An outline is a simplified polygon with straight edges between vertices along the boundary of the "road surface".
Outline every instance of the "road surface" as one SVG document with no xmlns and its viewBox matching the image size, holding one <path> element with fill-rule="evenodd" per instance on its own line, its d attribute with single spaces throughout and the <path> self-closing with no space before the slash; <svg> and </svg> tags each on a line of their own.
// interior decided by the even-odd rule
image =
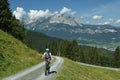
<svg viewBox="0 0 120 80">
<path fill-rule="evenodd" d="M 59 72 L 62 67 L 62 66 L 64 62 L 63 58 L 55 56 L 54 55 L 55 60 L 53 60 L 50 66 L 51 66 L 50 73 L 49 75 L 45 76 L 44 70 L 45 68 L 45 62 L 43 62 L 32 67 L 26 70 L 20 72 L 14 75 L 4 78 L 3 80 L 54 80 L 56 76 Z"/>
</svg>

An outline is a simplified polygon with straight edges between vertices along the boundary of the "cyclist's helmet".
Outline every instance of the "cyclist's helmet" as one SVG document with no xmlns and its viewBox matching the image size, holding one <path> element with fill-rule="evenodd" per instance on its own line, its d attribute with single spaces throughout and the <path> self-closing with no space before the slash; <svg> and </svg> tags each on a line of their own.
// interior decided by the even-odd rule
<svg viewBox="0 0 120 80">
<path fill-rule="evenodd" d="M 47 53 L 49 50 L 49 48 L 46 48 Z"/>
</svg>

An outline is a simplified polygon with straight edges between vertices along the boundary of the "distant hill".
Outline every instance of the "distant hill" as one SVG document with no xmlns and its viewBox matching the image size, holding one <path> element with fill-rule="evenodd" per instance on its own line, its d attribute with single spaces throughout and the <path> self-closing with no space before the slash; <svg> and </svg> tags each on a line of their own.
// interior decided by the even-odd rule
<svg viewBox="0 0 120 80">
<path fill-rule="evenodd" d="M 25 37 L 25 39 L 28 43 L 29 46 L 34 49 L 40 52 L 43 52 L 47 46 L 48 45 L 52 44 L 54 42 L 58 43 L 58 44 L 62 41 L 64 40 L 54 37 L 50 37 L 42 33 L 33 31 L 28 31 Z"/>
<path fill-rule="evenodd" d="M 68 40 L 75 39 L 77 40 L 79 44 L 82 44 L 90 46 L 96 46 L 100 48 L 104 48 L 110 50 L 115 50 L 116 46 L 119 46 L 120 42 L 120 36 L 119 38 L 120 32 L 120 28 L 114 26 L 108 25 L 93 25 L 83 24 L 78 21 L 77 20 L 76 18 L 72 18 L 71 16 L 56 14 L 42 21 L 40 20 L 35 21 L 37 22 L 30 23 L 25 25 L 25 28 L 33 31 L 40 32 L 41 32 L 47 35 L 60 38 L 65 39 L 70 39 Z"/>
<path fill-rule="evenodd" d="M 53 42 L 57 43 L 58 45 L 65 40 L 59 38 L 53 37 L 48 36 L 40 32 L 30 31 L 28 31 L 25 37 L 25 39 L 28 43 L 28 46 L 32 47 L 31 48 L 36 50 L 40 52 L 44 52 L 45 48 L 49 46 L 47 45 L 52 45 Z M 99 48 L 99 50 L 104 52 L 108 53 L 108 55 L 112 57 L 114 52 L 112 51 L 107 50 L 103 48 Z M 93 47 L 83 45 L 79 45 L 82 46 L 85 50 L 83 51 L 87 51 L 91 48 Z"/>
<path fill-rule="evenodd" d="M 15 73 L 21 70 L 25 69 L 38 63 L 42 61 L 41 58 L 40 54 L 37 51 L 33 50 L 32 50 L 25 45 L 23 43 L 12 36 L 0 30 L 0 80 L 4 77 Z"/>
</svg>

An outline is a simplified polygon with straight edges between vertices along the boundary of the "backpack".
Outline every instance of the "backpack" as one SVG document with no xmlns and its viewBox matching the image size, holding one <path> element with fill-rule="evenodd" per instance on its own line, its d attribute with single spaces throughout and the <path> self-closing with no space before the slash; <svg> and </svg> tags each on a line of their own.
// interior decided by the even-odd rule
<svg viewBox="0 0 120 80">
<path fill-rule="evenodd" d="M 50 57 L 50 53 L 46 52 L 45 55 L 45 59 L 49 59 Z"/>
</svg>

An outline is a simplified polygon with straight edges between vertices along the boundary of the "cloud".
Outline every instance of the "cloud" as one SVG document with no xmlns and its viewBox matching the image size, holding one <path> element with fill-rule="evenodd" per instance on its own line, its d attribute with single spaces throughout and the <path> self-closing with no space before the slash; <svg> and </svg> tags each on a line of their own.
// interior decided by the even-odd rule
<svg viewBox="0 0 120 80">
<path fill-rule="evenodd" d="M 102 24 L 106 25 L 107 24 L 111 24 L 111 22 L 110 21 L 106 21 Z"/>
<path fill-rule="evenodd" d="M 107 21 L 105 21 L 102 23 L 103 25 L 108 24 L 116 26 L 119 26 L 120 24 L 120 19 L 115 20 L 111 18 Z"/>
<path fill-rule="evenodd" d="M 17 7 L 15 11 L 14 10 L 13 14 L 17 19 L 22 20 L 23 16 L 27 14 L 26 13 L 23 8 L 19 7 Z"/>
<path fill-rule="evenodd" d="M 120 25 L 120 19 L 119 19 L 115 21 L 116 26 L 117 25 Z"/>
<path fill-rule="evenodd" d="M 81 19 L 85 18 L 83 17 L 85 16 L 80 16 Z"/>
<path fill-rule="evenodd" d="M 55 11 L 52 13 L 48 10 L 50 9 L 42 10 L 29 10 L 28 12 L 24 11 L 25 10 L 21 7 L 17 7 L 15 11 L 13 12 L 13 16 L 14 14 L 16 18 L 20 20 L 22 20 L 24 17 L 24 21 L 27 23 L 31 23 L 34 22 L 38 20 L 42 20 L 41 21 L 51 16 L 51 15 L 60 14 L 73 15 L 76 13 L 76 12 L 71 9 L 67 8 L 68 7 L 63 7 L 63 9 L 62 10 L 58 12 L 59 11 Z"/>
<path fill-rule="evenodd" d="M 111 18 L 109 18 L 109 21 L 113 22 L 114 20 Z"/>
<path fill-rule="evenodd" d="M 42 20 L 46 18 L 47 18 L 53 14 L 47 9 L 45 11 L 43 10 L 31 10 L 27 13 L 29 18 L 29 23 L 33 22 L 39 19 L 43 19 Z"/>
<path fill-rule="evenodd" d="M 89 24 L 91 22 L 87 21 L 86 20 L 86 24 Z"/>
<path fill-rule="evenodd" d="M 105 21 L 102 23 L 103 25 L 108 24 L 116 26 L 120 26 L 120 19 L 117 19 L 115 20 L 111 18 L 107 21 Z"/>
<path fill-rule="evenodd" d="M 104 20 L 101 22 L 96 23 L 99 25 L 112 25 L 114 23 L 113 19 L 109 18 L 111 19 L 105 20 Z"/>
<path fill-rule="evenodd" d="M 104 16 L 94 15 L 92 18 L 96 20 L 98 19 L 102 19 L 103 17 Z"/>
<path fill-rule="evenodd" d="M 37 21 L 38 19 L 42 21 L 43 20 L 51 16 L 52 15 L 56 14 L 60 14 L 73 15 L 77 12 L 73 11 L 70 9 L 66 7 L 62 7 L 64 8 L 60 11 L 61 12 L 55 11 L 52 13 L 48 10 L 50 9 L 42 10 L 31 10 L 27 13 L 29 20 L 28 18 L 28 23 L 31 23 Z"/>
<path fill-rule="evenodd" d="M 71 11 L 72 10 L 65 7 L 59 12 L 62 14 L 67 13 Z"/>
<path fill-rule="evenodd" d="M 71 11 L 73 10 L 66 7 L 62 7 L 64 8 L 60 11 L 60 14 L 66 14 L 73 15 L 77 12 L 73 11 Z"/>
<path fill-rule="evenodd" d="M 105 4 L 101 4 L 101 5 L 94 8 L 88 13 L 87 13 L 84 15 L 91 16 L 98 14 L 101 15 L 101 14 L 107 17 L 117 17 L 115 16 L 119 17 L 120 12 L 119 9 L 120 5 L 120 1 L 119 0 L 115 0 L 113 1 L 109 1 L 109 2 Z"/>
<path fill-rule="evenodd" d="M 55 10 L 54 14 L 58 14 L 60 12 L 56 11 Z"/>
</svg>

